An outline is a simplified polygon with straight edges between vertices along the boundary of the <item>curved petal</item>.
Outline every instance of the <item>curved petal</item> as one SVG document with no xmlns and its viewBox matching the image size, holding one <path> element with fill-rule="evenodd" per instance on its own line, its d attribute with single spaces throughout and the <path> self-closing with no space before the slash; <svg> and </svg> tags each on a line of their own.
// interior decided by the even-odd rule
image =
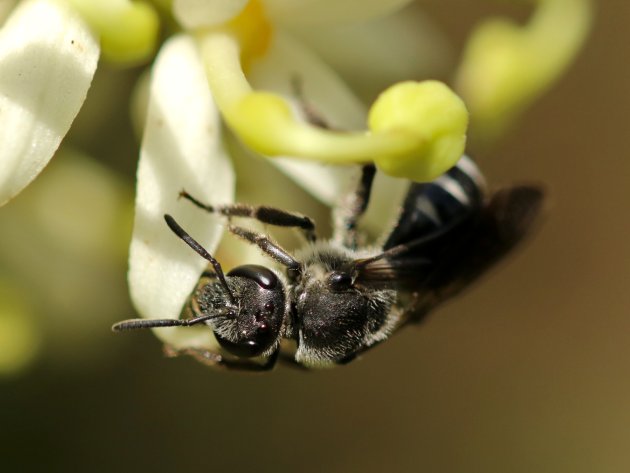
<svg viewBox="0 0 630 473">
<path fill-rule="evenodd" d="M 206 262 L 168 229 L 162 216 L 166 213 L 172 214 L 182 227 L 211 252 L 216 248 L 224 228 L 209 215 L 205 214 L 188 202 L 178 199 L 179 190 L 185 189 L 201 200 L 212 202 L 231 202 L 234 194 L 234 174 L 221 142 L 221 127 L 217 110 L 209 90 L 203 69 L 193 40 L 185 36 L 178 36 L 171 39 L 163 46 L 153 70 L 146 126 L 142 144 L 137 179 L 136 212 L 129 261 L 129 280 L 131 296 L 138 313 L 147 318 L 178 318 L 187 298 L 192 291 Z M 200 329 L 157 329 L 156 334 L 166 342 L 177 346 L 192 345 L 214 346 L 216 342 L 211 331 Z"/>
<path fill-rule="evenodd" d="M 412 79 L 417 80 L 429 77 L 443 77 L 454 63 L 454 55 L 446 38 L 417 5 L 412 5 L 389 16 L 373 19 L 367 22 L 327 26 L 324 33 L 319 25 L 286 25 L 293 34 L 327 63 L 351 86 L 353 91 L 370 102 L 383 90 L 395 82 Z"/>
<path fill-rule="evenodd" d="M 287 34 L 277 30 L 269 50 L 262 60 L 253 63 L 248 79 L 255 88 L 275 92 L 282 95 L 294 104 L 296 113 L 302 113 L 294 85 L 295 79 L 301 83 L 301 90 L 305 103 L 317 106 L 313 112 L 323 119 L 330 127 L 342 130 L 360 129 L 365 127 L 366 109 L 332 69 Z M 357 166 L 343 167 L 291 159 L 292 158 L 272 158 L 270 161 L 318 199 L 329 205 L 336 203 L 341 193 L 347 189 L 348 183 L 356 171 Z"/>
<path fill-rule="evenodd" d="M 62 3 L 43 0 L 34 0 L 21 3 L 11 15 L 0 32 L 0 144 L 0 205 L 4 204 L 32 181 L 52 157 L 82 105 L 93 77 L 99 55 L 99 44 L 86 25 L 74 11 Z"/>
<path fill-rule="evenodd" d="M 379 246 L 384 244 L 399 216 L 401 204 L 409 188 L 410 181 L 406 179 L 396 178 L 385 174 L 381 172 L 377 172 L 373 185 L 369 205 L 359 223 L 359 227 L 370 235 L 374 237 Z"/>
<path fill-rule="evenodd" d="M 341 22 L 356 22 L 388 14 L 413 1 L 411 0 L 291 0 L 263 0 L 269 16 L 272 20 L 288 24 L 328 23 Z"/>
</svg>

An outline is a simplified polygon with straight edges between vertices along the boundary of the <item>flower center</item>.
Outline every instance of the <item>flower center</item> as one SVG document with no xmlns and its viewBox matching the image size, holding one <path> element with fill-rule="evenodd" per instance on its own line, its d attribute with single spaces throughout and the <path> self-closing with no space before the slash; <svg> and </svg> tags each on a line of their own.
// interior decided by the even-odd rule
<svg viewBox="0 0 630 473">
<path fill-rule="evenodd" d="M 243 67 L 247 69 L 252 60 L 263 55 L 267 50 L 271 42 L 273 31 L 272 25 L 266 16 L 264 8 L 260 0 L 250 0 L 242 12 L 227 23 L 227 27 L 237 38 L 241 48 L 241 52 L 240 56 Z"/>
</svg>

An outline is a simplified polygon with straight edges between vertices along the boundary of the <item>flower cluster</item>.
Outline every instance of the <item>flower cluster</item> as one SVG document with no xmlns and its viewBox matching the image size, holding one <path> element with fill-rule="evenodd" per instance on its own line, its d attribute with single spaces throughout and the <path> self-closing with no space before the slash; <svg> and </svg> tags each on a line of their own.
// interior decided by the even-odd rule
<svg viewBox="0 0 630 473">
<path fill-rule="evenodd" d="M 273 158 L 274 164 L 325 204 L 335 202 L 352 172 L 347 168 L 330 166 L 373 161 L 384 174 L 420 181 L 432 180 L 450 168 L 464 152 L 469 113 L 479 129 L 493 135 L 557 78 L 577 52 L 589 28 L 590 0 L 537 0 L 531 20 L 523 27 L 495 20 L 478 28 L 473 34 L 454 82 L 462 99 L 445 84 L 431 80 L 418 82 L 409 53 L 422 39 L 422 24 L 414 14 L 397 15 L 411 0 L 156 0 L 149 2 L 123 0 L 0 0 L 0 95 L 0 205 L 5 204 L 33 180 L 52 158 L 85 100 L 100 59 L 124 65 L 138 65 L 153 59 L 137 176 L 135 219 L 129 262 L 129 282 L 132 299 L 141 316 L 156 318 L 176 317 L 205 263 L 163 228 L 162 214 L 174 212 L 183 225 L 212 251 L 218 243 L 223 229 L 198 220 L 194 211 L 174 198 L 182 187 L 203 201 L 227 203 L 233 201 L 235 180 L 224 124 L 245 146 L 259 154 Z M 367 73 L 391 78 L 392 84 L 379 95 L 368 110 L 336 73 L 299 39 L 301 29 L 325 37 L 348 26 L 349 44 L 342 45 L 350 64 L 364 56 Z M 405 59 L 404 75 L 379 70 L 396 54 Z M 327 127 L 316 126 L 304 112 L 306 100 L 326 122 Z M 386 21 L 386 50 L 372 47 Z M 293 84 L 298 80 L 306 97 L 300 97 Z M 187 345 L 211 343 L 202 338 Z M 174 336 L 166 329 L 159 334 Z"/>
</svg>

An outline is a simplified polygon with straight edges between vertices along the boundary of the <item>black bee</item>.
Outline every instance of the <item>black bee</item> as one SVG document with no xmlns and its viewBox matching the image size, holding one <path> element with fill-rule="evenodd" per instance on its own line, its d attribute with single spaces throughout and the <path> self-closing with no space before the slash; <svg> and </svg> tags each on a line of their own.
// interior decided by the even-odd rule
<svg viewBox="0 0 630 473">
<path fill-rule="evenodd" d="M 220 264 L 179 226 L 170 215 L 164 217 L 171 230 L 211 264 L 200 280 L 179 318 L 161 320 L 133 319 L 114 324 L 113 331 L 141 328 L 205 325 L 213 331 L 221 349 L 216 351 L 194 348 L 166 349 L 171 355 L 188 354 L 214 366 L 250 370 L 269 370 L 279 359 L 295 366 L 310 368 L 344 364 L 383 341 L 403 326 L 421 321 L 428 312 L 460 292 L 513 248 L 528 232 L 539 212 L 543 199 L 540 187 L 527 185 L 508 187 L 487 195 L 483 178 L 473 161 L 465 156 L 442 177 L 428 183 L 412 183 L 401 207 L 397 222 L 379 248 L 366 248 L 358 245 L 357 221 L 367 208 L 375 169 L 372 165 L 364 166 L 358 188 L 335 213 L 335 231 L 332 239 L 320 242 L 316 239 L 314 222 L 308 217 L 274 208 L 242 205 L 209 206 L 182 191 L 181 195 L 202 209 L 229 217 L 249 217 L 267 224 L 302 229 L 309 243 L 293 255 L 264 235 L 230 224 L 229 231 L 256 246 L 285 269 L 280 271 L 257 265 L 239 266 L 224 274 Z M 295 344 L 291 356 L 280 350 L 282 340 L 293 340 Z"/>
</svg>

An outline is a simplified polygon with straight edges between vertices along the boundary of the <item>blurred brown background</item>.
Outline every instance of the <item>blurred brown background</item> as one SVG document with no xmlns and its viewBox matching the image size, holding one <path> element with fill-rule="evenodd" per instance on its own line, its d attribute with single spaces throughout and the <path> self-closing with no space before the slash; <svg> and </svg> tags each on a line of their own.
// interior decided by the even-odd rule
<svg viewBox="0 0 630 473">
<path fill-rule="evenodd" d="M 491 149 L 473 151 L 494 184 L 526 179 L 546 182 L 551 196 L 546 222 L 523 250 L 464 296 L 435 313 L 422 327 L 405 331 L 350 366 L 330 371 L 303 373 L 280 368 L 262 377 L 215 372 L 189 359 L 163 360 L 159 341 L 147 332 L 114 337 L 109 331 L 110 323 L 133 314 L 125 292 L 125 247 L 129 228 L 124 228 L 120 250 L 97 258 L 66 284 L 76 291 L 61 294 L 59 269 L 72 262 L 72 255 L 53 255 L 54 240 L 6 223 L 38 185 L 38 181 L 13 203 L 0 210 L 3 246 L 12 248 L 0 256 L 0 272 L 24 283 L 41 331 L 39 357 L 26 369 L 0 378 L 0 470 L 7 471 L 173 472 L 230 471 L 372 472 L 389 471 L 465 472 L 610 473 L 630 471 L 630 244 L 630 163 L 627 143 L 630 71 L 625 50 L 630 41 L 630 4 L 613 0 L 599 3 L 594 30 L 580 58 L 560 82 L 533 107 L 507 138 Z M 136 160 L 126 113 L 99 124 L 87 143 L 85 130 L 74 130 L 74 144 L 108 159 L 130 197 Z M 485 14 L 506 9 L 495 2 L 423 0 L 427 13 L 459 47 L 471 25 Z M 93 95 L 106 96 L 111 83 L 130 90 L 133 73 L 100 69 Z M 30 260 L 46 278 L 44 285 L 17 269 L 20 260 Z M 58 313 L 72 314 L 53 323 L 45 311 L 53 298 L 63 299 Z M 62 163 L 56 158 L 41 178 L 43 183 Z M 85 215 L 106 211 L 87 206 Z M 99 151 L 109 141 L 107 152 Z"/>
</svg>

